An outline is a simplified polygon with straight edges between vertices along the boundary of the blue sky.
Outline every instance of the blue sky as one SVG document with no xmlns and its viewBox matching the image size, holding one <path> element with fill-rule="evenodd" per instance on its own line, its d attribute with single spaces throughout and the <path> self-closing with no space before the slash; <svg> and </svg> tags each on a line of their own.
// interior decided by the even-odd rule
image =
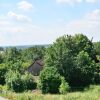
<svg viewBox="0 0 100 100">
<path fill-rule="evenodd" d="M 88 36 L 88 37 L 90 40 L 93 36 L 93 41 L 100 41 L 100 0 L 0 0 L 0 42 L 0 46 L 17 45 L 45 44 L 49 44 L 54 42 L 58 37 L 64 35 L 64 34 L 68 34 L 73 35 L 77 33 L 82 33 Z"/>
</svg>

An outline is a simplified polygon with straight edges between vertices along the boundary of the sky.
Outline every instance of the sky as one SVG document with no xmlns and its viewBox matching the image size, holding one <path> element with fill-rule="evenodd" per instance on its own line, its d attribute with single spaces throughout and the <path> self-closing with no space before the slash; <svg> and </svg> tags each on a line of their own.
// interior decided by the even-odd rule
<svg viewBox="0 0 100 100">
<path fill-rule="evenodd" d="M 66 34 L 73 35 L 77 33 L 82 33 L 88 37 L 90 40 L 93 36 L 93 42 L 100 41 L 100 0 L 0 0 L 0 46 L 29 45 L 46 44 L 50 44 L 54 42 L 58 37 L 63 35 Z"/>
</svg>

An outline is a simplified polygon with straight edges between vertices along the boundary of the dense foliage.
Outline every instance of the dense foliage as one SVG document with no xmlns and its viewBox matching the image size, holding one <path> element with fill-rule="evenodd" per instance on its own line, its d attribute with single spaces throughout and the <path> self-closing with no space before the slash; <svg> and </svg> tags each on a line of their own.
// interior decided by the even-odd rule
<svg viewBox="0 0 100 100">
<path fill-rule="evenodd" d="M 20 92 L 24 91 L 24 87 L 23 82 L 21 79 L 21 74 L 17 71 L 15 72 L 10 70 L 6 75 L 6 84 L 9 90 L 11 90 L 15 92 Z"/>
<path fill-rule="evenodd" d="M 22 49 L 14 47 L 4 48 L 0 47 L 0 85 L 7 85 L 8 89 L 13 91 L 16 92 L 21 92 L 30 90 L 34 90 L 38 84 L 43 93 L 59 93 L 63 94 L 67 93 L 69 89 L 78 88 L 87 86 L 91 84 L 100 84 L 100 42 L 91 43 L 93 42 L 84 35 L 82 34 L 76 34 L 75 36 L 65 35 L 61 37 L 60 37 L 51 45 L 46 48 L 41 46 L 37 46 L 26 48 L 22 48 Z M 39 59 L 44 60 L 43 64 L 44 64 L 43 68 L 44 68 L 40 75 L 38 80 L 38 76 L 36 77 L 26 72 L 29 66 L 34 62 L 38 60 Z"/>
<path fill-rule="evenodd" d="M 46 68 L 41 72 L 40 77 L 40 86 L 42 87 L 40 87 L 42 91 L 42 93 L 58 93 L 59 91 L 59 87 L 61 83 L 60 75 L 57 71 L 55 67 L 51 67 L 49 68 L 50 67 Z"/>
<path fill-rule="evenodd" d="M 100 84 L 100 63 L 98 63 L 97 62 L 95 71 L 94 76 L 94 83 L 96 84 Z"/>
<path fill-rule="evenodd" d="M 65 77 L 61 77 L 61 84 L 59 88 L 59 92 L 62 94 L 66 94 L 69 90 L 70 89 L 69 85 L 64 78 Z"/>
<path fill-rule="evenodd" d="M 95 62 L 96 61 L 97 61 L 95 50 L 94 50 L 92 42 L 85 36 L 82 34 L 78 34 L 74 36 L 69 36 L 67 35 L 66 37 L 66 35 L 57 39 L 52 46 L 47 49 L 45 57 L 45 65 L 46 67 L 50 67 L 53 66 L 57 68 L 57 69 L 60 74 L 60 75 L 64 76 L 66 80 L 69 84 L 71 86 L 84 86 L 89 85 L 92 81 L 94 76 Z"/>
<path fill-rule="evenodd" d="M 37 84 L 36 83 L 34 80 L 34 79 L 33 75 L 29 74 L 30 73 L 25 73 L 25 74 L 21 76 L 22 82 L 23 80 L 24 89 L 27 90 L 32 90 L 36 89 Z"/>
<path fill-rule="evenodd" d="M 100 55 L 100 42 L 95 42 L 94 45 L 94 47 L 96 51 L 97 55 Z"/>
<path fill-rule="evenodd" d="M 18 71 L 14 71 L 16 72 L 10 70 L 6 75 L 6 84 L 9 90 L 11 90 L 15 92 L 23 92 L 25 90 L 32 90 L 36 88 L 36 83 L 34 82 L 34 78 L 31 74 L 25 73 L 25 75 L 21 75 Z"/>
<path fill-rule="evenodd" d="M 0 84 L 3 84 L 1 85 L 5 84 L 5 78 L 6 72 L 8 72 L 10 70 L 15 71 L 13 72 L 18 71 L 21 75 L 24 74 L 26 69 L 31 65 L 34 60 L 40 58 L 42 59 L 44 57 L 44 53 L 45 49 L 44 47 L 32 47 L 23 49 L 19 49 L 14 47 L 9 47 L 11 48 L 5 48 L 7 49 L 0 48 Z"/>
<path fill-rule="evenodd" d="M 94 77 L 95 67 L 96 66 L 94 61 L 92 61 L 87 52 L 81 51 L 82 52 L 78 52 L 80 53 L 76 56 L 74 66 L 72 70 L 70 72 L 70 77 L 68 81 L 70 85 L 76 87 L 90 85 L 88 84 L 92 83 L 93 77 Z"/>
<path fill-rule="evenodd" d="M 4 85 L 5 83 L 5 75 L 7 71 L 7 69 L 5 65 L 6 64 L 0 64 L 0 84 Z"/>
</svg>

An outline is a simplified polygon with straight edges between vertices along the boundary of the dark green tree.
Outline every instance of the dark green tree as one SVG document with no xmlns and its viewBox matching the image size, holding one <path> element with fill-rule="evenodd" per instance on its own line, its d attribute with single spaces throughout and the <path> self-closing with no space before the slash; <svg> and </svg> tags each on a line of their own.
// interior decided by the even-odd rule
<svg viewBox="0 0 100 100">
<path fill-rule="evenodd" d="M 45 49 L 44 47 L 29 47 L 31 48 L 23 49 L 21 53 L 21 58 L 23 62 L 28 62 L 26 61 L 31 62 L 32 62 L 37 59 L 43 59 L 44 55 Z"/>
<path fill-rule="evenodd" d="M 59 38 L 58 38 L 54 44 L 46 50 L 45 61 L 45 66 L 49 67 L 50 66 L 55 66 L 61 75 L 65 77 L 66 80 L 68 80 L 69 76 L 69 72 L 73 67 L 73 61 L 74 59 L 73 54 L 74 56 L 73 52 L 75 52 L 74 46 L 74 42 L 71 36 L 64 36 Z"/>
<path fill-rule="evenodd" d="M 26 74 L 22 75 L 21 79 L 22 79 L 24 86 L 25 90 L 32 90 L 36 89 L 37 84 L 36 83 L 34 79 L 34 76 L 28 73 L 24 73 Z"/>
<path fill-rule="evenodd" d="M 44 69 L 41 73 L 39 78 L 40 80 L 40 88 L 42 91 L 42 93 L 58 93 L 59 91 L 59 87 L 61 83 L 60 74 L 58 73 L 56 68 L 54 67 L 48 67 Z"/>
<path fill-rule="evenodd" d="M 86 71 L 86 73 L 84 71 L 81 73 L 80 74 L 84 76 L 85 73 L 86 77 L 86 81 L 85 81 L 85 78 L 84 80 L 85 82 L 82 84 L 82 82 L 80 83 L 79 81 L 79 85 L 83 85 L 85 85 L 85 83 L 88 80 L 88 79 L 90 80 L 86 83 L 88 85 L 93 77 L 93 75 L 95 73 L 90 74 L 94 71 L 92 60 L 95 61 L 96 61 L 96 56 L 95 51 L 93 46 L 92 41 L 90 41 L 87 37 L 82 34 L 78 34 L 74 36 L 65 35 L 57 39 L 56 42 L 52 43 L 54 44 L 46 50 L 46 54 L 44 58 L 45 58 L 45 65 L 46 67 L 55 66 L 62 77 L 63 75 L 64 77 L 69 84 L 70 85 L 76 85 L 78 81 L 82 80 L 80 79 L 78 79 L 75 83 L 74 81 L 73 77 L 75 76 L 76 77 L 73 73 L 74 73 L 76 69 L 77 74 L 76 75 L 78 74 L 79 76 L 78 71 L 78 67 L 82 68 L 79 70 L 83 70 L 82 69 Z M 81 55 L 80 52 L 83 52 L 89 56 Z M 79 59 L 77 57 L 77 55 L 82 56 L 84 56 L 80 58 L 82 59 Z M 78 59 L 79 61 L 79 63 L 82 65 L 77 65 L 77 68 L 76 65 L 76 61 L 78 64 Z M 84 60 L 85 57 L 88 57 L 86 62 Z M 83 66 L 81 63 L 81 61 L 84 61 L 84 64 Z M 89 74 L 86 74 L 87 72 Z M 74 82 L 74 83 L 70 83 L 73 82 Z M 86 70 L 85 68 L 86 66 Z M 93 67 L 93 71 L 92 69 Z M 90 72 L 89 71 L 90 69 Z"/>
<path fill-rule="evenodd" d="M 15 92 L 23 92 L 25 89 L 25 87 L 21 78 L 21 74 L 17 71 L 10 71 L 12 70 L 8 71 L 5 77 L 6 77 L 6 84 L 9 90 L 11 90 Z"/>
<path fill-rule="evenodd" d="M 69 80 L 70 78 L 69 83 L 70 85 L 76 87 L 82 87 L 83 85 L 83 87 L 88 85 L 93 82 L 94 75 L 95 69 L 96 64 L 94 63 L 96 62 L 92 61 L 87 52 L 81 51 L 77 56 L 75 59 L 75 63 L 73 69 L 74 70 L 71 70 L 70 76 Z"/>
<path fill-rule="evenodd" d="M 75 46 L 76 46 L 75 51 L 76 49 L 76 55 L 81 51 L 87 52 L 88 54 L 91 58 L 93 60 L 97 61 L 96 54 L 96 50 L 95 52 L 94 46 L 91 39 L 90 41 L 87 37 L 88 36 L 86 36 L 82 34 L 77 34 L 72 38 L 74 38 Z"/>
<path fill-rule="evenodd" d="M 94 45 L 95 51 L 96 49 L 96 54 L 100 56 L 100 42 L 95 42 Z"/>
<path fill-rule="evenodd" d="M 5 64 L 0 64 L 0 84 L 3 85 L 5 84 L 5 75 L 7 71 L 7 66 L 6 68 Z"/>
<path fill-rule="evenodd" d="M 21 57 L 20 50 L 14 47 L 15 48 L 7 48 L 5 52 L 5 62 L 14 62 L 12 63 L 22 60 L 20 59 Z"/>
<path fill-rule="evenodd" d="M 97 63 L 96 66 L 94 77 L 94 83 L 96 84 L 100 84 L 100 63 Z"/>
</svg>

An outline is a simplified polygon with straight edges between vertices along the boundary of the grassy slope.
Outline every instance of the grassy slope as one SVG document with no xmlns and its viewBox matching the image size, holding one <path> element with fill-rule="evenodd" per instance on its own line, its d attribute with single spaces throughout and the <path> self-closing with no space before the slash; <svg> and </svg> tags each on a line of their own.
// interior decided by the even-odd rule
<svg viewBox="0 0 100 100">
<path fill-rule="evenodd" d="M 49 95 L 51 94 L 43 95 L 42 94 L 35 92 L 37 93 L 26 93 L 14 94 L 16 93 L 3 94 L 2 96 L 9 98 L 11 100 L 100 100 L 100 85 L 98 86 L 93 86 L 89 88 L 91 89 L 87 90 L 86 90 L 82 92 L 77 92 L 69 93 L 65 95 Z"/>
</svg>

